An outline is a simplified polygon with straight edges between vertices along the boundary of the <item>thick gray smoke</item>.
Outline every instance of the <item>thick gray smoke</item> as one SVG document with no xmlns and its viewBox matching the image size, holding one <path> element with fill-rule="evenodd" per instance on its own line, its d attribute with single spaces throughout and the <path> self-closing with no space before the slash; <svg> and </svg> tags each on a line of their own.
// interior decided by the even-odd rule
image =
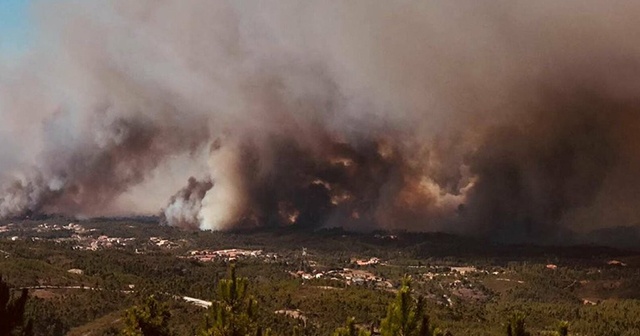
<svg viewBox="0 0 640 336">
<path fill-rule="evenodd" d="M 439 230 L 530 239 L 556 235 L 568 230 L 582 231 L 615 226 L 637 226 L 640 220 L 640 123 L 640 45 L 634 42 L 640 31 L 640 5 L 631 2 L 474 0 L 470 1 L 195 1 L 183 2 L 141 0 L 81 1 L 40 2 L 33 11 L 38 25 L 35 46 L 18 66 L 7 66 L 0 75 L 0 155 L 0 180 L 6 188 L 0 199 L 0 218 L 52 212 L 80 216 L 162 212 L 165 222 L 176 226 L 214 230 L 268 225 L 337 226 L 360 229 Z"/>
</svg>

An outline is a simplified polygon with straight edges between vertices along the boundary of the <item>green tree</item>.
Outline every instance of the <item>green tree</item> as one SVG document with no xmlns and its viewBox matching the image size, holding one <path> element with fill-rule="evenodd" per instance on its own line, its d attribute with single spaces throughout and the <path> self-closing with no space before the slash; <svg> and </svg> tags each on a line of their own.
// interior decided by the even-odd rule
<svg viewBox="0 0 640 336">
<path fill-rule="evenodd" d="M 168 326 L 168 322 L 170 317 L 170 313 L 166 305 L 160 302 L 153 296 L 149 296 L 143 305 L 139 306 L 135 306 L 125 312 L 125 319 L 126 327 L 123 331 L 124 336 L 166 336 L 171 335 Z"/>
<path fill-rule="evenodd" d="M 429 318 L 425 312 L 425 303 L 424 298 L 420 296 L 417 300 L 413 298 L 412 294 L 410 277 L 405 277 L 402 285 L 394 301 L 389 305 L 386 316 L 381 323 L 381 336 L 433 336 L 442 335 L 442 332 L 437 328 L 431 326 Z"/>
<path fill-rule="evenodd" d="M 269 330 L 264 330 L 257 324 L 257 302 L 248 292 L 248 280 L 245 278 L 237 278 L 236 273 L 235 266 L 231 266 L 229 279 L 224 279 L 220 281 L 218 287 L 217 300 L 213 301 L 211 306 L 208 310 L 204 326 L 198 335 L 205 336 L 239 336 L 254 335 L 263 336 L 268 334 Z"/>
<path fill-rule="evenodd" d="M 567 321 L 561 321 L 558 327 L 557 335 L 560 336 L 568 336 L 568 332 L 569 324 Z"/>
<path fill-rule="evenodd" d="M 361 329 L 358 329 L 355 324 L 355 319 L 353 318 L 348 318 L 345 327 L 338 328 L 333 334 L 333 336 L 369 336 L 372 334 L 371 333 Z"/>
<path fill-rule="evenodd" d="M 514 314 L 510 320 L 507 325 L 507 336 L 530 336 L 530 333 L 526 331 L 525 324 L 525 315 L 519 312 Z"/>
<path fill-rule="evenodd" d="M 27 321 L 25 324 L 25 318 L 24 314 L 25 310 L 25 306 L 28 298 L 28 293 L 27 289 L 22 289 L 20 296 L 16 298 L 12 299 L 9 286 L 3 281 L 2 276 L 0 276 L 0 336 L 25 335 L 32 335 L 32 321 Z"/>
</svg>

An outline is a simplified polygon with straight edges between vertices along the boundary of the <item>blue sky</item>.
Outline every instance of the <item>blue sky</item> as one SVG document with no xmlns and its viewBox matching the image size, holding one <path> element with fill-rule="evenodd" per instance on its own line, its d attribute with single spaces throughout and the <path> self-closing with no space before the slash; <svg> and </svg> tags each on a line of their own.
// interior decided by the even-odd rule
<svg viewBox="0 0 640 336">
<path fill-rule="evenodd" d="M 5 56 L 18 55 L 26 49 L 28 44 L 29 31 L 31 26 L 30 22 L 29 13 L 30 0 L 0 0 L 0 54 Z"/>
</svg>

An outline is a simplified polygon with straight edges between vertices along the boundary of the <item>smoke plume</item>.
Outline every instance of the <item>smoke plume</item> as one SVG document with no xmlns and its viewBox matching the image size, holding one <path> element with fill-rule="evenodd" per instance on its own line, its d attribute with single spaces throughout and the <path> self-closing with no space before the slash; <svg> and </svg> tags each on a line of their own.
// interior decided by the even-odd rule
<svg viewBox="0 0 640 336">
<path fill-rule="evenodd" d="M 187 3 L 144 0 L 76 1 L 37 2 L 32 13 L 37 26 L 32 48 L 17 65 L 6 65 L 0 75 L 0 185 L 0 218 L 51 212 L 82 216 L 161 212 L 168 225 L 214 230 L 242 227 L 293 225 L 303 227 L 341 226 L 359 230 L 382 229 L 436 230 L 528 240 L 617 226 L 639 226 L 640 165 L 640 48 L 634 40 L 640 31 L 640 3 L 594 1 L 380 1 L 191 1 Z"/>
</svg>

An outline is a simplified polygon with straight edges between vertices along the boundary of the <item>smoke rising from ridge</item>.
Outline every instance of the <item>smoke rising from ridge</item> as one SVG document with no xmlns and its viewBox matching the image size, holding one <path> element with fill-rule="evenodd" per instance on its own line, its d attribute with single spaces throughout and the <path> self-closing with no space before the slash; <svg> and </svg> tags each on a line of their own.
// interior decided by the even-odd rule
<svg viewBox="0 0 640 336">
<path fill-rule="evenodd" d="M 82 216 L 122 213 L 156 213 L 160 207 L 168 225 L 214 230 L 268 225 L 341 226 L 357 229 L 384 229 L 436 230 L 529 239 L 620 225 L 638 226 L 640 213 L 635 205 L 640 199 L 640 48 L 633 39 L 640 31 L 640 5 L 626 2 L 572 1 L 401 1 L 302 2 L 196 1 L 181 4 L 165 1 L 70 1 L 37 4 L 38 41 L 20 65 L 0 73 L 0 150 L 1 218 L 51 212 Z"/>
</svg>

